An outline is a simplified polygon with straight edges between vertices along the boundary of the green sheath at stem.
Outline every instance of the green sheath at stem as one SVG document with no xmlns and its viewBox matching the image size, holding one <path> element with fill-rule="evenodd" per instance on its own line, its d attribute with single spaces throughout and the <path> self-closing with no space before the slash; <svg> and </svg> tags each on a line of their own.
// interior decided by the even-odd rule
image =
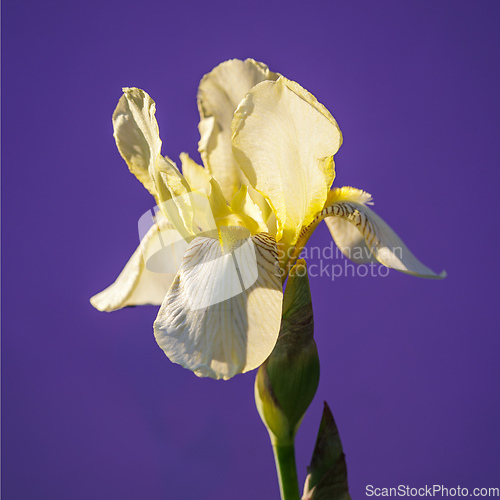
<svg viewBox="0 0 500 500">
<path fill-rule="evenodd" d="M 294 442 L 285 445 L 273 444 L 273 449 L 279 481 L 281 497 L 282 500 L 300 500 L 300 494 L 297 474 L 296 469 Z"/>
<path fill-rule="evenodd" d="M 255 382 L 255 400 L 258 411 L 268 431 L 273 448 L 281 495 L 281 500 L 301 500 L 295 462 L 294 439 L 301 422 L 315 394 L 319 380 L 319 358 L 313 335 L 314 327 L 312 303 L 305 261 L 299 260 L 290 273 L 284 296 L 281 328 L 274 350 L 258 370 Z"/>
</svg>

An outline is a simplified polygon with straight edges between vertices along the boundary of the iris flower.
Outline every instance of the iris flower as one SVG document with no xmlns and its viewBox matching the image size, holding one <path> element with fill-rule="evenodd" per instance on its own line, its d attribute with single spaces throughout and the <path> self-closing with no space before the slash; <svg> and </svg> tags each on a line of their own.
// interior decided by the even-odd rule
<svg viewBox="0 0 500 500">
<path fill-rule="evenodd" d="M 264 64 L 249 59 L 225 61 L 204 77 L 199 86 L 200 135 L 199 148 L 204 168 L 184 153 L 180 155 L 182 174 L 171 159 L 162 155 L 154 102 L 145 91 L 126 87 L 113 116 L 114 135 L 119 151 L 132 172 L 153 196 L 159 209 L 152 219 L 153 224 L 114 283 L 90 300 L 100 311 L 112 311 L 128 306 L 148 304 L 161 305 L 153 328 L 157 342 L 171 360 L 201 376 L 227 379 L 260 366 L 273 350 L 280 329 L 284 280 L 316 226 L 324 219 L 336 243 L 346 256 L 357 262 L 375 261 L 405 273 L 428 278 L 442 278 L 418 261 L 389 226 L 369 208 L 371 195 L 351 187 L 331 188 L 335 176 L 334 156 L 343 142 L 340 128 L 328 110 L 300 85 L 272 71 Z"/>
</svg>

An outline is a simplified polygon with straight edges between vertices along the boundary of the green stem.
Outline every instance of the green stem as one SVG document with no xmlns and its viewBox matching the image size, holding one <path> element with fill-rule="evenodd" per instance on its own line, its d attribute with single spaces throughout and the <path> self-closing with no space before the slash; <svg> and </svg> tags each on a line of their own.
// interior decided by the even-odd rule
<svg viewBox="0 0 500 500">
<path fill-rule="evenodd" d="M 291 443 L 282 445 L 278 444 L 273 444 L 273 449 L 278 476 L 281 496 L 281 500 L 301 500 L 297 475 L 296 468 L 294 444 L 293 441 Z"/>
</svg>

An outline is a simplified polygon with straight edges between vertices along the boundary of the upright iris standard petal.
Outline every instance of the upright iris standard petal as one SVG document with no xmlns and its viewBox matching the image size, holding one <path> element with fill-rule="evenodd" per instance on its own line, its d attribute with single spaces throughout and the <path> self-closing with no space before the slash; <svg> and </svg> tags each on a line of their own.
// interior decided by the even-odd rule
<svg viewBox="0 0 500 500">
<path fill-rule="evenodd" d="M 114 137 L 119 151 L 126 162 L 130 170 L 143 184 L 159 203 L 158 194 L 154 180 L 150 173 L 161 150 L 161 141 L 159 137 L 158 125 L 154 116 L 155 112 L 155 103 L 145 91 L 135 88 L 124 88 L 123 93 L 113 114 Z"/>
<path fill-rule="evenodd" d="M 443 278 L 447 275 L 444 271 L 438 275 L 418 260 L 393 230 L 375 213 L 364 204 L 372 197 L 367 198 L 365 192 L 351 188 L 334 189 L 329 197 L 329 203 L 317 218 L 318 223 L 324 217 L 335 241 L 339 242 L 339 246 L 348 257 L 359 255 L 360 250 L 366 246 L 376 260 L 386 266 L 408 274 L 426 278 Z M 348 227 L 344 224 L 338 225 L 331 220 L 335 218 L 339 218 L 352 226 L 345 230 Z M 364 239 L 364 245 L 360 245 L 360 240 L 351 228 L 355 228 L 357 232 Z M 373 260 L 368 255 L 365 261 Z"/>
<path fill-rule="evenodd" d="M 261 82 L 249 92 L 236 111 L 233 121 L 233 151 L 240 166 L 252 186 L 267 198 L 277 217 L 280 231 L 278 237 L 285 247 L 294 245 L 303 226 L 308 225 L 323 208 L 334 176 L 333 156 L 339 149 L 342 139 L 339 127 L 329 112 L 310 94 L 296 83 L 281 77 L 276 81 Z"/>
<path fill-rule="evenodd" d="M 130 259 L 114 283 L 107 288 L 90 299 L 93 306 L 99 310 L 110 312 L 124 307 L 148 304 L 157 305 L 161 304 L 180 266 L 187 244 L 167 220 L 162 219 L 151 227 Z"/>
<path fill-rule="evenodd" d="M 259 234 L 247 239 L 240 240 L 240 244 L 223 250 L 218 240 L 199 236 L 190 243 L 177 276 L 162 305 L 154 325 L 157 342 L 171 360 L 193 371 L 199 376 L 228 379 L 236 374 L 251 370 L 259 366 L 270 354 L 276 342 L 281 321 L 282 289 L 277 260 L 276 242 L 267 234 Z"/>
<path fill-rule="evenodd" d="M 158 126 L 155 116 L 155 103 L 147 93 L 140 89 L 134 88 L 123 88 L 123 94 L 113 115 L 114 135 L 119 151 L 131 170 L 151 193 L 168 218 L 180 233 L 186 238 L 194 234 L 193 225 L 193 212 L 189 195 L 190 189 L 188 184 L 173 162 L 167 157 L 161 156 L 161 144 Z"/>
<path fill-rule="evenodd" d="M 266 65 L 250 59 L 243 61 L 235 59 L 222 63 L 203 77 L 198 90 L 198 106 L 201 120 L 199 125 L 200 135 L 199 150 L 206 168 L 218 181 L 228 202 L 244 182 L 245 178 L 233 156 L 231 145 L 231 123 L 234 112 L 240 102 L 252 87 L 265 80 L 276 80 L 279 75 L 270 71 Z"/>
</svg>

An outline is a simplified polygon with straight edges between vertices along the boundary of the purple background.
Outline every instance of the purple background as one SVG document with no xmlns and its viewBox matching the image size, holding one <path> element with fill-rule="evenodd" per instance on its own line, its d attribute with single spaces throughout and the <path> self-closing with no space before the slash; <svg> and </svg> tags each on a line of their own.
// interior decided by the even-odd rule
<svg viewBox="0 0 500 500">
<path fill-rule="evenodd" d="M 499 71 L 499 3 L 494 1 L 370 1 L 250 2 L 94 1 L 83 2 L 3 0 L 3 150 L 2 251 L 3 499 L 64 499 L 277 499 L 279 495 L 268 437 L 253 405 L 254 372 L 223 383 L 198 378 L 167 360 L 152 336 L 156 307 L 133 308 L 107 315 L 91 308 L 88 298 L 112 282 L 138 243 L 136 220 L 154 203 L 151 197 L 131 174 L 117 152 L 112 136 L 111 115 L 124 85 L 144 88 L 156 101 L 164 154 L 174 157 L 185 150 L 198 159 L 196 91 L 201 76 L 226 59 L 252 57 L 302 84 L 330 109 L 342 128 L 345 142 L 336 158 L 337 186 L 353 185 L 374 194 L 376 211 L 389 222 L 422 261 L 438 272 L 445 268 L 450 276 L 440 283 L 392 273 L 386 278 L 315 278 L 311 282 L 322 371 L 320 387 L 297 438 L 298 468 L 303 482 L 325 399 L 337 418 L 346 454 L 353 499 L 364 498 L 366 484 L 381 486 L 440 484 L 449 487 L 500 487 L 500 348 L 498 298 Z M 324 225 L 310 240 L 315 246 L 329 245 L 330 237 Z"/>
</svg>

